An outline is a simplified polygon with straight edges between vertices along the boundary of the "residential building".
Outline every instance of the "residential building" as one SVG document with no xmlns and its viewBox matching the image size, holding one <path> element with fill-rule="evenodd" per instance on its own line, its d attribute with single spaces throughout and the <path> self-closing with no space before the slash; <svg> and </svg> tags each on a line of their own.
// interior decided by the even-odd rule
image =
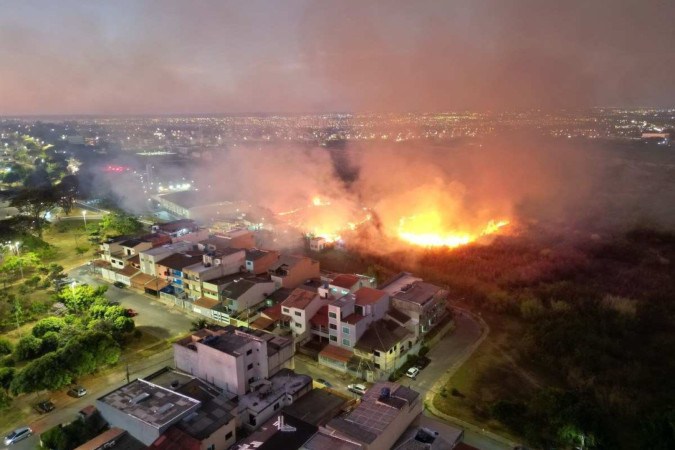
<svg viewBox="0 0 675 450">
<path fill-rule="evenodd" d="M 156 224 L 152 226 L 153 233 L 164 234 L 170 236 L 173 242 L 183 241 L 195 244 L 207 238 L 209 233 L 207 229 L 199 227 L 199 226 L 195 221 L 188 219 L 181 219 L 176 221 L 160 224 Z"/>
<path fill-rule="evenodd" d="M 246 249 L 246 271 L 258 275 L 267 273 L 270 266 L 278 260 L 280 252 L 268 250 L 263 250 L 255 248 Z"/>
<path fill-rule="evenodd" d="M 389 296 L 386 292 L 368 287 L 358 289 L 354 294 L 347 294 L 331 302 L 328 306 L 328 315 L 329 339 L 333 344 L 349 348 L 353 348 L 371 323 L 383 318 L 389 309 Z"/>
<path fill-rule="evenodd" d="M 157 263 L 157 271 L 158 277 L 162 278 L 168 281 L 172 288 L 172 293 L 178 297 L 182 298 L 187 297 L 185 282 L 185 275 L 184 271 L 187 267 L 202 264 L 203 256 L 202 252 L 196 251 L 187 251 L 180 253 L 176 253 L 164 258 Z"/>
<path fill-rule="evenodd" d="M 174 343 L 174 359 L 176 368 L 211 383 L 220 388 L 241 396 L 248 392 L 252 383 L 258 380 L 269 378 L 283 368 L 293 364 L 292 360 L 294 351 L 292 340 L 261 331 L 242 327 L 238 328 L 231 325 L 200 330 Z"/>
<path fill-rule="evenodd" d="M 111 263 L 111 255 L 116 254 L 122 254 L 122 248 L 121 243 L 131 238 L 128 236 L 119 236 L 117 237 L 110 238 L 100 244 L 99 248 L 101 259 Z"/>
<path fill-rule="evenodd" d="M 268 272 L 275 283 L 277 287 L 296 288 L 302 284 L 307 280 L 320 277 L 320 271 L 319 262 L 303 256 L 291 255 L 281 255 L 278 260 L 269 267 Z"/>
<path fill-rule="evenodd" d="M 396 383 L 384 382 L 377 383 L 362 396 L 361 401 L 356 408 L 346 415 L 334 418 L 325 425 L 319 428 L 319 432 L 305 443 L 301 448 L 308 450 L 323 450 L 327 448 L 375 450 L 389 450 L 415 419 L 423 411 L 423 401 L 418 392 Z"/>
<path fill-rule="evenodd" d="M 202 283 L 204 281 L 238 273 L 243 269 L 245 253 L 243 249 L 231 249 L 209 251 L 203 255 L 202 261 L 194 265 L 185 267 L 183 271 L 183 288 L 189 298 L 193 300 L 202 297 Z"/>
<path fill-rule="evenodd" d="M 356 345 L 355 352 L 356 356 L 372 362 L 375 372 L 381 376 L 386 376 L 405 363 L 406 359 L 406 353 L 412 348 L 416 341 L 415 336 L 412 332 L 391 320 L 383 319 L 372 323 L 358 341 Z"/>
<path fill-rule="evenodd" d="M 309 244 L 310 250 L 316 252 L 320 252 L 324 250 L 329 247 L 331 243 L 326 238 L 320 237 L 314 237 L 309 240 Z"/>
<path fill-rule="evenodd" d="M 263 278 L 253 277 L 251 278 L 241 278 L 232 282 L 225 287 L 222 293 L 223 305 L 230 315 L 235 315 L 244 311 L 259 307 L 260 304 L 265 301 L 269 294 L 276 290 L 276 284 L 268 278 Z"/>
<path fill-rule="evenodd" d="M 236 442 L 236 433 L 237 419 L 235 410 L 236 406 L 233 396 L 205 383 L 199 379 L 169 368 L 165 368 L 146 378 L 150 382 L 201 401 L 200 407 L 171 427 L 150 445 L 150 449 L 161 450 L 188 450 L 192 448 L 196 450 L 227 450 Z"/>
<path fill-rule="evenodd" d="M 140 266 L 142 272 L 154 277 L 158 275 L 156 266 L 159 261 L 175 253 L 186 252 L 184 251 L 193 250 L 193 244 L 186 242 L 178 242 L 173 244 L 164 245 L 139 252 Z"/>
<path fill-rule="evenodd" d="M 223 233 L 219 233 L 211 235 L 199 242 L 200 247 L 204 247 L 204 249 L 212 251 L 217 250 L 222 250 L 230 248 L 249 249 L 255 248 L 255 237 L 251 231 L 244 229 L 234 229 Z"/>
<path fill-rule="evenodd" d="M 96 400 L 96 406 L 105 420 L 113 427 L 118 427 L 127 431 L 134 437 L 146 445 L 150 445 L 161 435 L 172 426 L 198 409 L 202 405 L 200 401 L 141 379 L 137 379 L 103 396 Z"/>
<path fill-rule="evenodd" d="M 121 269 L 130 264 L 130 260 L 134 257 L 139 255 L 139 252 L 152 248 L 152 243 L 135 238 L 116 243 L 121 249 L 113 252 L 109 255 L 111 264 L 113 268 Z"/>
<path fill-rule="evenodd" d="M 234 448 L 236 450 L 294 450 L 299 448 L 317 432 L 317 427 L 293 416 L 281 412 L 273 416 L 253 433 L 237 444 Z"/>
<path fill-rule="evenodd" d="M 296 288 L 281 304 L 283 317 L 288 324 L 297 341 L 309 336 L 310 326 L 310 320 L 318 311 L 323 306 L 328 304 L 328 299 L 322 299 L 317 293 L 299 288 Z"/>
<path fill-rule="evenodd" d="M 447 290 L 429 283 L 424 282 L 408 273 L 402 272 L 378 287 L 390 294 L 392 307 L 400 311 L 411 318 L 411 329 L 417 337 L 426 333 L 438 323 L 445 313 L 448 294 Z"/>
<path fill-rule="evenodd" d="M 400 437 L 391 449 L 394 450 L 450 450 L 458 448 L 462 441 L 464 434 L 463 430 L 422 415 L 420 415 Z"/>
</svg>

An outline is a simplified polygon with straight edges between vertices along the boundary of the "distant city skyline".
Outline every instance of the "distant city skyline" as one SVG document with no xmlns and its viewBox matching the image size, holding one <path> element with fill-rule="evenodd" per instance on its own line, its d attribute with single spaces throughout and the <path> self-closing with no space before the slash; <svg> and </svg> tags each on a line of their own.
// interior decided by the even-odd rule
<svg viewBox="0 0 675 450">
<path fill-rule="evenodd" d="M 603 107 L 675 107 L 675 26 L 675 3 L 660 1 L 603 0 L 591 1 L 516 0 L 387 2 L 249 1 L 245 2 L 123 1 L 100 3 L 69 0 L 56 2 L 29 1 L 4 4 L 0 27 L 0 116 L 33 115 L 140 115 L 281 114 L 335 112 L 402 112 L 469 111 Z"/>
</svg>

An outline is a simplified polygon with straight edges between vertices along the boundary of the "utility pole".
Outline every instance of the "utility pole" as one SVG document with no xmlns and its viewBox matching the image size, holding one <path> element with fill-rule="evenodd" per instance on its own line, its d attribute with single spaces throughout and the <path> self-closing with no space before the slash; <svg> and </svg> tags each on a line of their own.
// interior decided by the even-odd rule
<svg viewBox="0 0 675 450">
<path fill-rule="evenodd" d="M 130 381 L 130 377 L 129 366 L 130 365 L 126 364 L 126 379 L 127 385 Z"/>
</svg>

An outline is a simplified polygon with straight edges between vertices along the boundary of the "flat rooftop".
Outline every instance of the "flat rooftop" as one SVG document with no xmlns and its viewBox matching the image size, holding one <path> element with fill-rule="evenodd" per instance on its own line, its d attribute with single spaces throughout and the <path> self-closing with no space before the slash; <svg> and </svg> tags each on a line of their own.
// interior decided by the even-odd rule
<svg viewBox="0 0 675 450">
<path fill-rule="evenodd" d="M 251 410 L 260 412 L 274 403 L 281 397 L 285 395 L 293 395 L 305 388 L 312 385 L 312 378 L 307 375 L 297 373 L 289 369 L 283 368 L 268 380 L 258 380 L 251 385 L 251 392 L 245 395 L 239 397 L 239 405 L 246 407 Z"/>
<path fill-rule="evenodd" d="M 284 412 L 304 421 L 317 426 L 324 424 L 337 415 L 347 402 L 343 397 L 334 394 L 325 389 L 313 389 L 292 404 L 284 408 Z"/>
<path fill-rule="evenodd" d="M 401 290 L 401 287 L 412 283 L 416 281 L 422 281 L 422 278 L 414 277 L 411 273 L 405 272 L 401 272 L 380 284 L 377 288 L 385 291 L 391 295 Z"/>
<path fill-rule="evenodd" d="M 443 289 L 435 285 L 421 281 L 416 281 L 416 282 L 402 286 L 398 292 L 391 295 L 397 299 L 422 305 L 429 303 L 437 293 Z"/>
<path fill-rule="evenodd" d="M 296 449 L 302 447 L 305 442 L 317 432 L 317 427 L 296 418 L 292 416 L 281 413 L 273 416 L 252 434 L 234 446 L 235 450 L 248 450 L 252 449 L 263 450 L 277 450 Z M 280 431 L 280 417 L 283 417 L 284 424 L 291 428 L 286 431 Z"/>
<path fill-rule="evenodd" d="M 145 380 L 138 379 L 99 398 L 98 401 L 136 418 L 156 428 L 160 428 L 168 424 L 198 408 L 201 403 L 197 400 Z"/>
</svg>

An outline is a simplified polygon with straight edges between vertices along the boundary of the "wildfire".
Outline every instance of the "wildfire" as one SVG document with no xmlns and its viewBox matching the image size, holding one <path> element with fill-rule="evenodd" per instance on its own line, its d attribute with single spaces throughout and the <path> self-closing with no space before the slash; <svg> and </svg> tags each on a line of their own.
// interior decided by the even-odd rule
<svg viewBox="0 0 675 450">
<path fill-rule="evenodd" d="M 434 210 L 426 213 L 400 219 L 398 231 L 398 237 L 405 241 L 415 245 L 427 247 L 447 247 L 454 248 L 472 243 L 484 236 L 491 235 L 499 232 L 504 227 L 508 225 L 509 221 L 505 220 L 497 221 L 491 221 L 481 230 L 475 233 L 455 231 L 447 231 L 442 222 L 440 214 Z"/>
</svg>

